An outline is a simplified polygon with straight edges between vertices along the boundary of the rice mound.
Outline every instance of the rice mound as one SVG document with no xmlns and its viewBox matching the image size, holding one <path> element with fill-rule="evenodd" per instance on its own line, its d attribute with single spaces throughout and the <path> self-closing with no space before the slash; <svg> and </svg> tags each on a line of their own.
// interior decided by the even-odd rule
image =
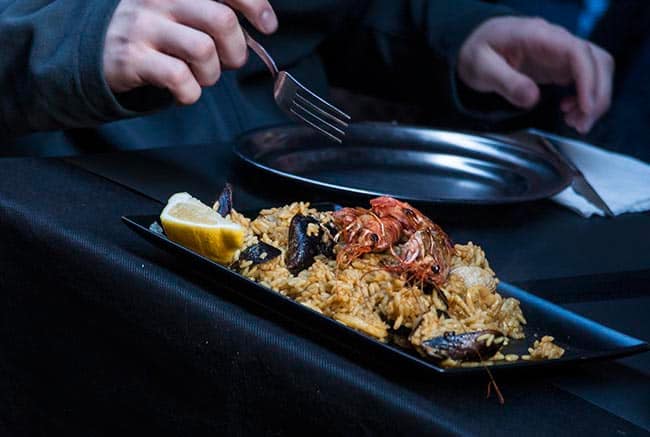
<svg viewBox="0 0 650 437">
<path fill-rule="evenodd" d="M 281 250 L 281 255 L 266 263 L 255 265 L 248 261 L 239 262 L 239 270 L 241 274 L 345 325 L 385 342 L 392 339 L 418 348 L 424 340 L 442 335 L 446 332 L 462 333 L 493 328 L 514 339 L 524 338 L 525 319 L 518 300 L 501 296 L 496 290 L 499 281 L 490 267 L 483 250 L 471 242 L 464 245 L 456 244 L 451 262 L 450 276 L 440 290 L 424 291 L 420 286 L 407 283 L 396 274 L 387 271 L 382 267 L 389 255 L 371 253 L 364 255 L 344 268 L 337 268 L 336 261 L 319 255 L 309 268 L 294 276 L 285 266 L 285 254 L 288 244 L 288 232 L 291 219 L 298 213 L 315 217 L 323 223 L 332 221 L 332 212 L 320 212 L 304 202 L 295 202 L 287 206 L 262 210 L 257 218 L 251 220 L 233 210 L 228 218 L 246 228 L 244 248 L 262 241 Z M 561 347 L 545 345 L 544 357 L 557 357 Z M 459 363 L 446 363 L 453 366 Z"/>
</svg>

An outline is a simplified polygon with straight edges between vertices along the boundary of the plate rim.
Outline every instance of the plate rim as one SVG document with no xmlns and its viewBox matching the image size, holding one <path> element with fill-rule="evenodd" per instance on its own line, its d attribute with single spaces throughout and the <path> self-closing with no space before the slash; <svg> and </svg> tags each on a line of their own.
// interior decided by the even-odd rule
<svg viewBox="0 0 650 437">
<path fill-rule="evenodd" d="M 551 157 L 535 151 L 522 148 L 515 149 L 523 154 L 531 155 L 543 160 L 560 175 L 561 181 L 556 187 L 550 188 L 545 187 L 534 196 L 522 195 L 499 199 L 472 199 L 434 198 L 408 195 L 401 195 L 345 186 L 334 183 L 320 181 L 312 178 L 302 176 L 282 170 L 276 169 L 258 161 L 243 152 L 242 147 L 244 142 L 254 136 L 262 133 L 281 129 L 302 130 L 310 129 L 301 125 L 287 123 L 268 126 L 247 131 L 239 135 L 233 143 L 232 151 L 237 157 L 250 166 L 293 181 L 331 191 L 373 197 L 385 195 L 420 204 L 444 205 L 473 205 L 484 206 L 507 205 L 548 199 L 569 187 L 572 181 L 572 173 L 559 162 Z M 500 143 L 503 147 L 515 150 L 514 144 L 500 141 L 476 132 L 466 131 L 455 131 L 415 125 L 402 125 L 385 122 L 359 122 L 350 125 L 354 127 L 398 128 L 404 130 L 423 131 L 467 135 L 485 141 Z"/>
<path fill-rule="evenodd" d="M 158 215 L 153 214 L 121 216 L 121 220 L 133 231 L 151 244 L 162 249 L 150 239 L 154 238 L 166 246 L 166 253 L 171 248 L 184 254 L 189 257 L 198 258 L 204 265 L 208 265 L 246 285 L 254 287 L 259 291 L 277 301 L 283 301 L 285 305 L 290 305 L 296 311 L 301 311 L 303 315 L 318 319 L 320 323 L 326 323 L 334 329 L 344 330 L 347 335 L 353 336 L 359 341 L 364 341 L 376 348 L 380 348 L 386 353 L 396 354 L 421 368 L 432 370 L 438 374 L 457 375 L 472 373 L 483 370 L 483 366 L 445 368 L 414 354 L 410 354 L 396 345 L 381 342 L 295 301 L 238 273 L 171 240 L 164 235 L 153 231 L 138 222 L 151 220 L 160 224 Z M 608 359 L 615 359 L 643 352 L 650 351 L 650 346 L 647 342 L 616 330 L 565 308 L 511 284 L 501 281 L 499 286 L 513 290 L 520 295 L 525 295 L 528 300 L 535 300 L 579 321 L 597 327 L 611 335 L 615 335 L 633 344 L 608 351 L 604 350 L 586 357 L 579 356 L 549 360 L 533 361 L 518 361 L 491 365 L 490 369 L 496 371 L 516 371 L 534 369 L 541 367 L 556 367 Z M 332 335 L 325 334 L 277 309 L 269 309 L 319 335 L 332 339 Z M 237 294 L 254 301 L 261 306 L 269 307 L 254 298 L 229 286 Z M 350 349 L 352 345 L 344 344 L 343 346 Z M 505 290 L 508 295 L 512 291 Z M 171 255 L 178 256 L 175 252 Z"/>
</svg>

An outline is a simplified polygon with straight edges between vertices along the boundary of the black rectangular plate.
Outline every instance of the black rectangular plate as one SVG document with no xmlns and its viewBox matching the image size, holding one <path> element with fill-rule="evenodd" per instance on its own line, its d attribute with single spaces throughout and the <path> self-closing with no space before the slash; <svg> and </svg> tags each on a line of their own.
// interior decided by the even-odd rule
<svg viewBox="0 0 650 437">
<path fill-rule="evenodd" d="M 318 334 L 344 343 L 347 347 L 393 359 L 403 359 L 440 373 L 452 374 L 483 371 L 481 367 L 467 367 L 445 368 L 420 356 L 417 352 L 389 343 L 383 343 L 296 302 L 170 240 L 163 233 L 151 231 L 150 225 L 159 220 L 157 215 L 121 217 L 127 226 L 153 244 L 164 250 L 185 258 L 199 268 L 218 278 L 240 295 L 266 307 Z M 511 340 L 509 345 L 503 349 L 502 353 L 528 354 L 527 350 L 535 339 L 547 334 L 555 337 L 555 343 L 567 350 L 562 358 L 554 360 L 504 362 L 493 365 L 493 369 L 509 369 L 553 366 L 606 358 L 616 358 L 646 351 L 650 349 L 647 343 L 609 328 L 538 297 L 512 285 L 501 282 L 497 288 L 503 296 L 518 298 L 528 323 L 525 327 L 526 338 L 522 340 Z"/>
</svg>

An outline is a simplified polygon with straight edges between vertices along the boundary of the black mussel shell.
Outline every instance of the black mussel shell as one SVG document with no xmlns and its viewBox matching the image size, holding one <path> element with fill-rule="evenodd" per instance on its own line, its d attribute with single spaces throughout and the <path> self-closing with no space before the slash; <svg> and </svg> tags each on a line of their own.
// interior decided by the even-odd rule
<svg viewBox="0 0 650 437">
<path fill-rule="evenodd" d="M 240 253 L 239 257 L 239 261 L 251 261 L 253 265 L 263 264 L 276 258 L 281 254 L 280 249 L 266 243 L 260 242 L 247 248 Z"/>
<path fill-rule="evenodd" d="M 323 242 L 323 237 L 326 232 L 320 222 L 315 217 L 296 214 L 292 219 L 289 228 L 288 245 L 285 262 L 287 268 L 291 273 L 295 275 L 311 266 L 314 262 L 314 258 L 318 255 L 333 256 L 333 241 Z M 307 231 L 310 224 L 318 224 L 319 230 L 316 235 L 308 235 Z"/>
<path fill-rule="evenodd" d="M 233 204 L 232 195 L 232 187 L 230 183 L 226 183 L 224 188 L 217 200 L 218 206 L 217 213 L 223 217 L 227 216 L 231 212 Z"/>
</svg>

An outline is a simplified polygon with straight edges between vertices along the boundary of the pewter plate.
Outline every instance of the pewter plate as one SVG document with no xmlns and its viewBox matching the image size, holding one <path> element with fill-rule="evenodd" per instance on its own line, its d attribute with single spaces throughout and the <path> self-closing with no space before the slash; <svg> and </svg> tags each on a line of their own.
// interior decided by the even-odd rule
<svg viewBox="0 0 650 437">
<path fill-rule="evenodd" d="M 521 144 L 505 142 L 472 134 L 382 123 L 361 123 L 351 125 L 342 144 L 333 143 L 307 127 L 299 126 L 282 126 L 253 131 L 239 138 L 234 151 L 242 160 L 262 170 L 310 185 L 341 192 L 373 196 L 388 195 L 410 201 L 432 203 L 501 204 L 536 200 L 550 197 L 567 187 L 571 180 L 571 171 L 552 157 Z"/>
</svg>

